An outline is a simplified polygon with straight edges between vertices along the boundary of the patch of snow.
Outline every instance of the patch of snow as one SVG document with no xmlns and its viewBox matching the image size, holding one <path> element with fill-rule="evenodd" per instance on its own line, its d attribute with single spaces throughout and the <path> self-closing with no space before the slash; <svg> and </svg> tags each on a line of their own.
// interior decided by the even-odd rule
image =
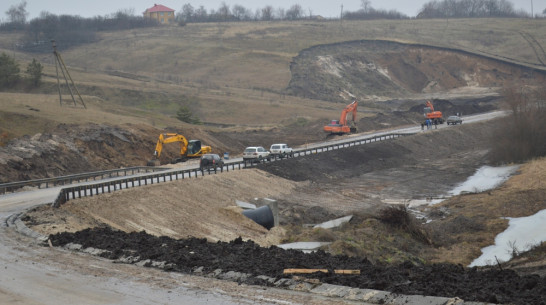
<svg viewBox="0 0 546 305">
<path fill-rule="evenodd" d="M 495 167 L 485 166 L 481 167 L 473 176 L 469 177 L 466 181 L 455 188 L 448 193 L 451 195 L 458 195 L 465 192 L 482 192 L 488 190 L 493 189 L 499 186 L 507 180 L 510 176 L 514 174 L 519 167 L 519 165 L 515 165 L 513 166 Z"/>
<path fill-rule="evenodd" d="M 307 253 L 316 250 L 322 246 L 332 244 L 329 242 L 293 242 L 295 243 L 291 243 L 278 245 L 278 247 L 282 248 L 286 250 L 291 249 L 300 250 Z"/>
<path fill-rule="evenodd" d="M 315 225 L 313 228 L 321 228 L 328 229 L 338 227 L 348 222 L 352 219 L 352 217 L 354 216 L 351 215 L 347 216 L 332 220 L 324 222 L 320 224 Z"/>
<path fill-rule="evenodd" d="M 527 251 L 536 245 L 546 240 L 546 210 L 543 210 L 531 216 L 518 218 L 509 218 L 509 227 L 495 238 L 495 244 L 482 249 L 482 255 L 473 261 L 468 267 L 496 264 L 497 259 L 501 262 L 510 260 L 514 251 L 522 252 Z"/>
</svg>

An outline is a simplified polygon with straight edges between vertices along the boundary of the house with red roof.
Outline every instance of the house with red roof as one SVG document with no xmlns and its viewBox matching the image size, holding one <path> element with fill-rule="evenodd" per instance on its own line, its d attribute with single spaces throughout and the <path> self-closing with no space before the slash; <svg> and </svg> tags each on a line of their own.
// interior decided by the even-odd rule
<svg viewBox="0 0 546 305">
<path fill-rule="evenodd" d="M 164 24 L 169 24 L 174 22 L 175 20 L 175 15 L 174 12 L 176 11 L 163 5 L 158 4 L 154 4 L 154 6 L 145 10 L 143 14 L 145 18 L 147 18 L 156 19 L 159 23 Z"/>
</svg>

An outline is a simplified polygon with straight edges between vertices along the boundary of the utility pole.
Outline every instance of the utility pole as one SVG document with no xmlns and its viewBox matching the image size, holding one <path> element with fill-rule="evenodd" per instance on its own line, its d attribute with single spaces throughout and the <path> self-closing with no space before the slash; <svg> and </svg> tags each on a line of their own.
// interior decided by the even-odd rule
<svg viewBox="0 0 546 305">
<path fill-rule="evenodd" d="M 340 23 L 342 26 L 343 14 L 343 4 L 341 4 L 341 8 L 340 19 Z"/>
<path fill-rule="evenodd" d="M 533 1 L 534 0 L 531 0 L 531 18 L 534 18 Z"/>
<path fill-rule="evenodd" d="M 63 60 L 62 59 L 61 54 L 57 52 L 56 48 L 56 44 L 55 40 L 51 40 L 53 49 L 53 53 L 55 58 L 55 62 L 57 79 L 59 98 L 61 107 L 62 107 L 62 97 L 60 80 L 59 75 L 59 69 L 60 69 L 66 84 L 67 88 L 68 88 L 74 104 L 74 106 L 77 106 L 76 100 L 73 93 L 72 86 L 79 97 L 84 108 L 87 108 L 70 75 Z M 68 79 L 70 79 L 71 85 L 69 84 Z"/>
</svg>

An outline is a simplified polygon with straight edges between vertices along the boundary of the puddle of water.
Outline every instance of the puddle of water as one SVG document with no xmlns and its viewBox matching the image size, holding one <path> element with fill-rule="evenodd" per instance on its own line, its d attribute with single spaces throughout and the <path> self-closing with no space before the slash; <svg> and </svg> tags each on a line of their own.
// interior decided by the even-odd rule
<svg viewBox="0 0 546 305">
<path fill-rule="evenodd" d="M 519 167 L 519 165 L 512 166 L 496 167 L 484 166 L 478 169 L 474 175 L 470 177 L 464 182 L 449 192 L 450 195 L 458 195 L 464 192 L 482 192 L 488 190 L 493 189 L 499 186 L 507 180 L 510 176 L 514 174 Z"/>
<path fill-rule="evenodd" d="M 512 252 L 515 247 L 518 251 L 523 252 L 529 250 L 534 246 L 546 240 L 546 210 L 542 210 L 536 214 L 527 217 L 515 218 L 509 218 L 509 227 L 495 238 L 495 245 L 489 246 L 482 249 L 482 255 L 471 263 L 469 267 L 477 266 L 492 265 L 496 264 L 496 258 L 500 262 L 509 261 L 512 257 Z"/>
</svg>

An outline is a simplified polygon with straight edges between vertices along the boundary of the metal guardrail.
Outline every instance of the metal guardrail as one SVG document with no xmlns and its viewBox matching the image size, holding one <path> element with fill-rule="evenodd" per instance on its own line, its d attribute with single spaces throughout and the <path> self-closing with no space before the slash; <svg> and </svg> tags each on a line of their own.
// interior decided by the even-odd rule
<svg viewBox="0 0 546 305">
<path fill-rule="evenodd" d="M 139 186 L 148 185 L 188 178 L 203 176 L 206 174 L 215 174 L 224 170 L 240 170 L 245 168 L 254 167 L 256 163 L 247 161 L 227 162 L 222 169 L 218 169 L 202 171 L 196 168 L 166 172 L 114 180 L 105 182 L 68 187 L 62 189 L 53 204 L 54 207 L 58 207 L 71 199 L 86 197 L 106 193 L 110 193 L 115 191 Z M 396 138 L 413 134 L 412 132 L 407 134 L 389 134 L 356 140 L 351 140 L 339 143 L 325 145 L 309 148 L 302 148 L 294 150 L 294 157 L 298 157 L 338 149 Z M 269 161 L 264 159 L 262 162 L 274 162 L 278 160 L 276 158 Z"/>
<path fill-rule="evenodd" d="M 140 166 L 142 167 L 134 167 L 100 171 L 62 176 L 51 178 L 47 178 L 23 181 L 0 184 L 0 194 L 5 194 L 8 192 L 13 192 L 25 186 L 43 188 L 56 187 L 56 186 L 90 181 L 91 180 L 101 180 L 105 178 L 111 178 L 123 176 L 127 176 L 129 172 L 132 175 L 143 172 L 145 173 L 153 171 L 153 172 L 166 170 L 166 168 L 148 167 Z"/>
</svg>

